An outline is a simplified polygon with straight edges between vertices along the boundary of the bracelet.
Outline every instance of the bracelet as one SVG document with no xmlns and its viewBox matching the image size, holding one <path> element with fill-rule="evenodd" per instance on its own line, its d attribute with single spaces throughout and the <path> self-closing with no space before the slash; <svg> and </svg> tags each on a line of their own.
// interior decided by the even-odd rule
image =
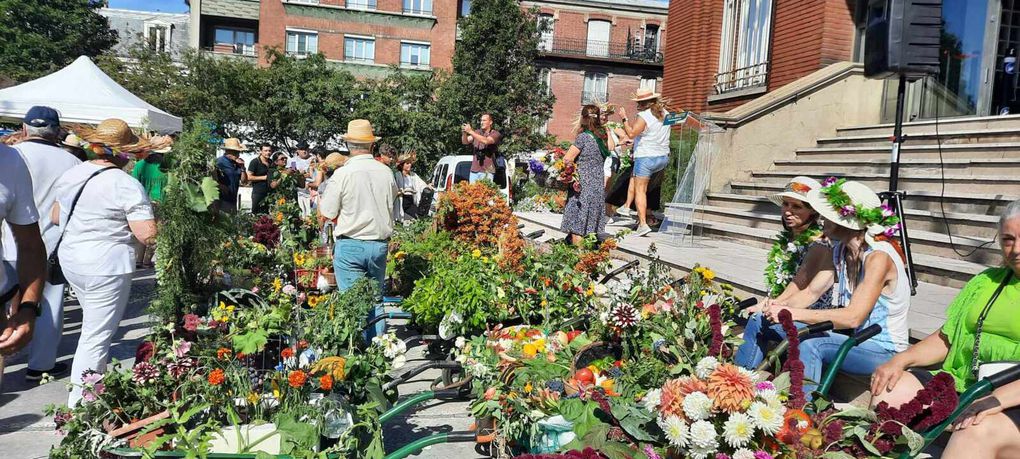
<svg viewBox="0 0 1020 459">
<path fill-rule="evenodd" d="M 37 317 L 41 316 L 41 308 L 37 302 L 26 301 L 21 303 L 19 307 L 19 314 L 23 310 L 27 309 L 34 310 L 35 313 L 34 316 Z"/>
</svg>

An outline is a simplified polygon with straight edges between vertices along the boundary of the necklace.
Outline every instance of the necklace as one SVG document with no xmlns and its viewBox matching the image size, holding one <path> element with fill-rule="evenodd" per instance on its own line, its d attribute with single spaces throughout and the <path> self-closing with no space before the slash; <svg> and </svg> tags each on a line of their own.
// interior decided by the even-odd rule
<svg viewBox="0 0 1020 459">
<path fill-rule="evenodd" d="M 818 239 L 822 233 L 817 224 L 812 224 L 799 235 L 794 238 L 791 230 L 786 229 L 782 230 L 768 255 L 765 271 L 766 288 L 770 297 L 774 298 L 781 294 L 795 275 L 807 250 L 807 246 Z"/>
</svg>

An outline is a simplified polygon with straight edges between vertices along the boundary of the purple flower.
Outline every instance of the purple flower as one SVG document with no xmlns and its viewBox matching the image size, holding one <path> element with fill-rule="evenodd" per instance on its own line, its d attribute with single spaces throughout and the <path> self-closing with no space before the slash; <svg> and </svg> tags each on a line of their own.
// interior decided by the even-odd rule
<svg viewBox="0 0 1020 459">
<path fill-rule="evenodd" d="M 839 209 L 839 214 L 844 217 L 849 216 L 855 216 L 856 214 L 856 208 L 852 205 L 845 205 Z"/>
<path fill-rule="evenodd" d="M 198 326 L 199 326 L 200 320 L 198 316 L 194 314 L 186 314 L 183 319 L 184 319 L 184 323 L 183 327 L 185 330 L 193 332 L 197 330 Z"/>
<path fill-rule="evenodd" d="M 529 168 L 532 173 L 539 174 L 545 172 L 545 165 L 540 161 L 533 158 L 529 160 Z"/>
<path fill-rule="evenodd" d="M 148 362 L 141 362 L 136 364 L 132 370 L 132 381 L 138 384 L 144 384 L 154 382 L 160 375 L 159 369 L 154 365 Z"/>
<path fill-rule="evenodd" d="M 287 284 L 287 285 L 283 287 L 282 292 L 285 294 L 290 295 L 294 295 L 297 293 L 297 289 L 292 285 L 291 284 Z"/>
<path fill-rule="evenodd" d="M 838 179 L 835 177 L 829 177 L 822 182 L 822 186 L 824 187 L 828 187 L 836 183 Z M 756 457 L 756 459 L 760 459 L 758 458 Z"/>
<path fill-rule="evenodd" d="M 775 385 L 770 381 L 764 381 L 756 384 L 754 389 L 757 391 L 771 391 L 776 390 Z"/>
<path fill-rule="evenodd" d="M 101 383 L 94 384 L 91 389 L 87 388 L 83 389 L 82 398 L 87 402 L 92 402 L 98 399 L 99 396 L 105 393 L 105 384 Z"/>
<path fill-rule="evenodd" d="M 192 343 L 183 339 L 175 348 L 174 351 L 177 358 L 183 358 L 189 351 L 192 345 Z"/>
<path fill-rule="evenodd" d="M 774 459 L 770 454 L 764 451 L 756 451 L 754 454 L 754 458 L 757 459 Z"/>
<path fill-rule="evenodd" d="M 730 456 L 724 453 L 717 453 L 715 457 L 715 459 L 730 459 Z"/>
<path fill-rule="evenodd" d="M 899 232 L 901 226 L 899 222 L 885 229 L 883 233 L 887 238 L 892 238 L 896 236 Z"/>
<path fill-rule="evenodd" d="M 895 211 L 890 207 L 886 204 L 882 204 L 881 207 L 881 213 L 882 217 L 887 218 L 892 216 L 895 215 Z"/>
<path fill-rule="evenodd" d="M 101 381 L 103 377 L 103 375 L 97 372 L 90 370 L 86 370 L 82 376 L 82 385 L 93 385 Z"/>
<path fill-rule="evenodd" d="M 652 446 L 646 444 L 644 450 L 645 455 L 650 459 L 661 459 L 661 456 L 657 454 Z"/>
</svg>

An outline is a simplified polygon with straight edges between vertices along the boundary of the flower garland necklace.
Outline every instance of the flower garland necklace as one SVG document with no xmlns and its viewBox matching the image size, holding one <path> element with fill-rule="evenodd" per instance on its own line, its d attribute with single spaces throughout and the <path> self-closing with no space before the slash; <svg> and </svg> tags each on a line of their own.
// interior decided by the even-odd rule
<svg viewBox="0 0 1020 459">
<path fill-rule="evenodd" d="M 817 223 L 813 223 L 794 239 L 791 230 L 785 229 L 781 231 L 767 258 L 768 263 L 765 269 L 766 284 L 770 297 L 774 298 L 782 293 L 793 278 L 801 262 L 807 246 L 821 237 L 822 232 Z"/>
</svg>

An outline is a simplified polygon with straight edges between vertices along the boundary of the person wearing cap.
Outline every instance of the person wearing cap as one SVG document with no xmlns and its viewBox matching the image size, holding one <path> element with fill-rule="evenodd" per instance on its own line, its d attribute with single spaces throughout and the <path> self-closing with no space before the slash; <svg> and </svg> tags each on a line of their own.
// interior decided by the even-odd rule
<svg viewBox="0 0 1020 459">
<path fill-rule="evenodd" d="M 25 114 L 22 127 L 24 139 L 13 147 L 21 155 L 32 179 L 32 193 L 35 205 L 41 214 L 47 215 L 55 200 L 55 184 L 62 174 L 82 162 L 59 146 L 60 122 L 58 112 L 50 107 L 34 106 Z M 68 364 L 56 362 L 58 348 L 63 332 L 63 301 L 65 283 L 54 285 L 47 282 L 43 290 L 43 300 L 40 304 L 42 315 L 36 320 L 34 338 L 29 347 L 29 356 L 26 380 L 37 381 L 45 374 L 56 377 L 68 372 Z M 2 255 L 4 267 L 8 273 L 13 273 L 18 257 L 18 250 L 9 227 L 2 229 L 4 249 Z M 61 231 L 47 218 L 40 218 L 39 229 L 47 249 L 47 254 L 51 252 Z"/>
<path fill-rule="evenodd" d="M 877 194 L 865 185 L 858 182 L 832 178 L 823 182 L 821 188 L 808 191 L 805 201 L 824 218 L 823 234 L 834 242 L 832 259 L 825 260 L 820 270 L 831 272 L 835 281 L 834 302 L 842 307 L 830 309 L 810 309 L 775 303 L 752 308 L 753 312 L 761 312 L 770 322 L 779 323 L 778 316 L 782 311 L 788 311 L 799 326 L 831 321 L 837 330 L 861 330 L 875 324 L 881 327 L 880 334 L 852 348 L 841 369 L 854 374 L 872 374 L 877 368 L 908 347 L 909 331 L 907 321 L 910 299 L 910 280 L 906 274 L 904 257 L 896 239 L 900 226 L 894 211 L 882 203 Z M 848 339 L 847 335 L 834 332 L 825 332 L 803 338 L 800 347 L 805 379 L 816 382 L 821 380 L 824 365 L 833 360 L 841 344 Z M 789 298 L 788 303 L 801 302 L 796 296 L 814 296 L 808 288 Z M 746 367 L 756 366 L 758 362 L 740 362 Z M 815 387 L 805 385 L 805 394 L 810 394 Z"/>
<path fill-rule="evenodd" d="M 299 186 L 297 192 L 297 201 L 303 216 L 311 215 L 312 210 L 311 191 L 309 185 L 312 181 L 312 174 L 310 169 L 313 159 L 309 151 L 309 146 L 307 142 L 302 141 L 297 144 L 294 157 L 290 158 L 287 165 L 288 169 L 299 172 L 304 176 L 302 186 Z"/>
<path fill-rule="evenodd" d="M 29 170 L 20 154 L 13 148 L 0 144 L 0 198 L 0 225 L 5 233 L 10 232 L 16 245 L 17 253 L 16 269 L 11 274 L 0 268 L 0 304 L 10 302 L 10 307 L 0 308 L 0 380 L 2 380 L 4 356 L 16 352 L 33 341 L 33 330 L 39 322 L 41 311 L 39 304 L 43 301 L 43 289 L 46 273 L 46 252 L 39 228 L 39 215 L 34 202 L 33 185 Z M 0 251 L 7 245 L 0 239 Z"/>
<path fill-rule="evenodd" d="M 394 176 L 399 192 L 394 218 L 398 221 L 410 221 L 428 213 L 428 209 L 419 209 L 418 205 L 423 191 L 432 187 L 411 170 L 417 158 L 416 152 L 401 154 L 398 159 Z"/>
<path fill-rule="evenodd" d="M 628 119 L 625 108 L 620 107 L 619 112 L 625 133 L 632 139 L 637 139 L 640 135 L 640 142 L 636 144 L 634 152 L 634 165 L 631 185 L 634 189 L 634 202 L 638 216 L 638 224 L 635 235 L 644 236 L 652 231 L 648 223 L 648 190 L 651 177 L 658 172 L 665 169 L 669 160 L 670 128 L 663 123 L 668 112 L 665 105 L 660 99 L 660 94 L 646 88 L 640 88 L 631 100 L 637 102 L 638 117 L 632 121 Z M 616 212 L 624 216 L 629 216 L 629 209 L 622 207 Z"/>
<path fill-rule="evenodd" d="M 499 154 L 498 147 L 502 140 L 502 134 L 493 128 L 493 116 L 489 113 L 483 113 L 480 117 L 480 130 L 475 130 L 469 122 L 462 125 L 462 144 L 471 146 L 473 155 L 469 178 L 471 184 L 483 179 L 492 181 L 496 177 L 497 161 Z"/>
<path fill-rule="evenodd" d="M 380 296 L 385 293 L 385 277 L 388 242 L 393 230 L 393 206 L 398 192 L 392 170 L 372 158 L 372 146 L 378 141 L 370 121 L 359 119 L 349 122 L 346 133 L 340 137 L 347 143 L 351 154 L 345 165 L 334 173 L 329 185 L 321 197 L 320 213 L 328 219 L 337 219 L 335 230 L 334 266 L 339 291 L 343 291 L 352 287 L 357 280 L 367 277 L 377 282 Z M 385 322 L 381 320 L 374 329 L 369 331 L 369 337 L 382 334 L 385 329 Z M 372 315 L 382 314 L 382 307 L 378 306 Z"/>
<path fill-rule="evenodd" d="M 73 407 L 80 401 L 83 372 L 87 371 L 104 372 L 107 362 L 111 343 L 128 304 L 135 267 L 135 239 L 146 245 L 154 244 L 157 230 L 149 197 L 140 183 L 122 170 L 131 159 L 143 160 L 148 152 L 149 142 L 136 136 L 122 119 L 106 119 L 95 128 L 83 127 L 78 129 L 77 134 L 86 150 L 95 155 L 95 159 L 83 163 L 65 172 L 56 183 L 57 198 L 51 217 L 60 225 L 61 233 L 56 250 L 64 276 L 77 295 L 82 311 L 81 331 L 71 370 L 71 391 L 67 405 Z"/>
<path fill-rule="evenodd" d="M 248 149 L 236 138 L 227 138 L 222 147 L 224 154 L 216 159 L 215 164 L 219 186 L 219 201 L 221 210 L 232 213 L 237 210 L 237 197 L 241 182 L 247 181 L 247 173 L 242 159 L 238 155 Z"/>
</svg>

